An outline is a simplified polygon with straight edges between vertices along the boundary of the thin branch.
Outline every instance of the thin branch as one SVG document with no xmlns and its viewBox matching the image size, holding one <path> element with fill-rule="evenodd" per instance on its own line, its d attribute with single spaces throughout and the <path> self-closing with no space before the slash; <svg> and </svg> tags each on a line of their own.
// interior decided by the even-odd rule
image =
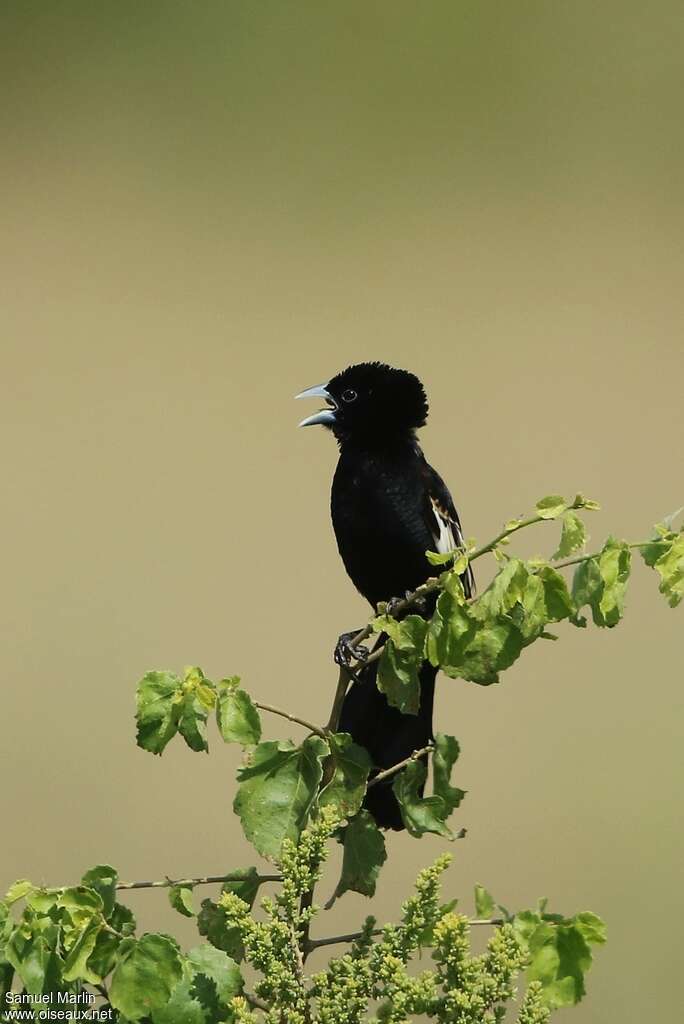
<svg viewBox="0 0 684 1024">
<path fill-rule="evenodd" d="M 198 877 L 175 880 L 168 878 L 163 880 L 151 881 L 120 882 L 114 887 L 118 890 L 131 890 L 157 888 L 166 888 L 176 886 L 184 886 L 188 887 L 200 885 L 239 881 L 244 881 L 244 876 L 233 873 L 228 875 Z M 282 874 L 264 874 L 258 876 L 259 883 L 268 882 L 282 882 Z"/>
<path fill-rule="evenodd" d="M 340 714 L 349 683 L 350 676 L 345 667 L 341 666 L 339 674 L 338 682 L 333 701 L 330 717 L 326 728 L 328 732 L 336 732 L 339 722 Z"/>
<path fill-rule="evenodd" d="M 554 565 L 553 568 L 560 569 L 578 564 L 600 556 L 602 552 L 599 551 L 591 553 L 577 556 Z M 651 539 L 650 541 L 636 542 L 628 544 L 630 550 L 642 548 L 655 542 Z"/>
<path fill-rule="evenodd" d="M 434 744 L 429 744 L 422 748 L 414 751 L 411 755 L 393 766 L 380 772 L 369 781 L 368 788 L 373 786 L 396 774 L 411 763 L 430 753 L 434 748 Z"/>
<path fill-rule="evenodd" d="M 279 716 L 296 723 L 307 729 L 311 732 L 325 739 L 327 734 L 324 729 L 308 721 L 277 707 L 267 704 L 261 702 L 253 701 L 254 705 L 260 709 Z"/>
<path fill-rule="evenodd" d="M 315 949 L 336 944 L 351 943 L 362 937 L 366 933 L 361 931 L 344 934 L 325 938 L 309 940 L 307 950 L 309 953 Z M 382 929 L 378 928 L 372 930 L 371 935 L 377 935 L 382 934 Z"/>
<path fill-rule="evenodd" d="M 350 943 L 354 942 L 367 933 L 360 931 L 328 937 L 318 939 L 310 939 L 307 948 L 309 952 L 319 948 L 337 944 Z M 504 922 L 503 918 L 480 919 L 474 918 L 468 920 L 469 926 L 501 926 Z M 379 935 L 383 933 L 383 929 L 377 928 L 371 931 L 370 935 Z"/>
</svg>

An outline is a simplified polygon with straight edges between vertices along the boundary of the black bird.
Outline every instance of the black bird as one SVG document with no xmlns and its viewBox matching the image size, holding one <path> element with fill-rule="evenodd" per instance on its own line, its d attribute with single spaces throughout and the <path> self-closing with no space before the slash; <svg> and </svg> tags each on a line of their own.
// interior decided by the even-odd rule
<svg viewBox="0 0 684 1024">
<path fill-rule="evenodd" d="M 377 362 L 367 362 L 348 367 L 325 384 L 306 389 L 297 398 L 320 397 L 328 406 L 302 421 L 301 426 L 321 424 L 333 431 L 341 451 L 332 486 L 331 503 L 332 521 L 341 558 L 353 583 L 374 608 L 419 586 L 436 572 L 425 556 L 428 549 L 445 553 L 464 544 L 460 522 L 452 497 L 440 475 L 427 463 L 414 432 L 426 423 L 428 404 L 423 386 L 415 374 Z M 389 705 L 384 694 L 376 687 L 377 661 L 363 667 L 346 696 L 338 728 L 351 734 L 355 741 L 367 749 L 377 771 L 393 766 L 433 740 L 432 718 L 436 670 L 426 661 L 420 671 L 421 699 L 418 715 L 405 715 Z M 366 804 L 380 826 L 399 830 L 404 827 L 390 780 L 368 789 Z M 470 567 L 462 577 L 467 597 L 475 590 Z M 434 597 L 424 611 L 432 613 Z"/>
</svg>

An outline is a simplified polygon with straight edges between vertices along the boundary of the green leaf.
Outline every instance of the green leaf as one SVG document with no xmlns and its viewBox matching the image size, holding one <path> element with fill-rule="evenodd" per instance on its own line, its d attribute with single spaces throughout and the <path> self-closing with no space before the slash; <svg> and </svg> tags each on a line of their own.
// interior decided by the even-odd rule
<svg viewBox="0 0 684 1024">
<path fill-rule="evenodd" d="M 593 511 L 600 510 L 600 505 L 597 501 L 587 498 L 579 492 L 574 499 L 571 507 L 574 509 L 585 509 L 589 511 Z"/>
<path fill-rule="evenodd" d="M 78 934 L 65 959 L 62 974 L 63 980 L 67 982 L 80 980 L 93 984 L 101 983 L 102 977 L 93 968 L 88 966 L 88 961 L 95 948 L 98 937 L 102 931 L 103 921 L 94 919 Z"/>
<path fill-rule="evenodd" d="M 484 592 L 473 606 L 473 615 L 481 621 L 507 613 L 518 603 L 522 602 L 529 574 L 529 570 L 525 563 L 518 559 L 510 558 L 502 567 Z"/>
<path fill-rule="evenodd" d="M 342 871 L 336 894 L 340 896 L 347 891 L 353 891 L 368 897 L 374 896 L 379 872 L 387 857 L 384 838 L 371 814 L 363 808 L 344 830 L 344 847 Z"/>
<path fill-rule="evenodd" d="M 252 866 L 246 868 L 234 869 L 229 873 L 235 877 L 231 880 L 223 883 L 222 889 L 222 893 L 230 892 L 236 895 L 251 908 L 256 898 L 261 882 L 256 867 Z"/>
<path fill-rule="evenodd" d="M 565 512 L 568 508 L 568 504 L 562 496 L 558 495 L 551 495 L 541 499 L 536 504 L 536 509 L 539 516 L 544 519 L 552 519 L 557 518 Z"/>
<path fill-rule="evenodd" d="M 111 1006 L 130 1020 L 138 1020 L 167 1004 L 175 988 L 181 980 L 183 973 L 182 960 L 176 943 L 166 935 L 147 933 L 137 940 L 130 938 L 121 943 L 119 951 L 119 960 L 112 977 L 109 990 Z"/>
<path fill-rule="evenodd" d="M 104 903 L 99 893 L 92 888 L 83 885 L 63 889 L 56 904 L 67 911 L 73 928 L 79 931 L 84 928 L 95 918 L 100 919 L 104 912 Z"/>
<path fill-rule="evenodd" d="M 23 935 L 19 927 L 12 934 L 5 948 L 5 956 L 22 982 L 26 991 L 32 995 L 38 995 L 52 990 L 61 973 L 61 965 L 53 947 L 56 940 L 56 928 L 52 943 L 44 933 Z"/>
<path fill-rule="evenodd" d="M 460 666 L 443 668 L 447 675 L 454 676 L 483 685 L 498 683 L 500 672 L 510 667 L 520 655 L 524 645 L 524 639 L 518 627 L 511 619 L 504 617 L 490 624 L 482 626 L 476 633 L 466 650 Z"/>
<path fill-rule="evenodd" d="M 684 597 L 684 532 L 673 536 L 666 550 L 662 551 L 657 559 L 653 564 L 661 579 L 659 590 L 666 598 L 670 607 L 676 607 Z"/>
<path fill-rule="evenodd" d="M 405 714 L 417 714 L 420 706 L 420 690 L 419 671 L 424 659 L 425 639 L 428 627 L 428 622 L 419 615 L 410 615 L 397 624 L 398 628 L 392 627 L 397 640 L 387 639 L 378 667 L 377 682 L 378 688 L 387 695 L 388 703 Z"/>
<path fill-rule="evenodd" d="M 187 975 L 174 989 L 169 1001 L 151 1011 L 151 1018 L 152 1024 L 207 1024 L 207 1014 L 201 1002 L 193 993 L 193 984 L 190 970 L 188 968 Z"/>
<path fill-rule="evenodd" d="M 209 711 L 214 708 L 216 697 L 213 683 L 207 679 L 198 667 L 194 666 L 186 669 L 181 691 L 182 695 L 177 708 L 178 730 L 192 750 L 197 752 L 208 751 L 208 743 L 206 737 L 206 725 Z"/>
<path fill-rule="evenodd" d="M 453 551 L 445 552 L 435 552 L 430 550 L 426 550 L 425 554 L 429 563 L 434 566 L 443 566 L 449 563 L 453 560 L 455 552 Z"/>
<path fill-rule="evenodd" d="M 182 915 L 188 917 L 194 917 L 195 913 L 192 896 L 193 886 L 173 886 L 169 888 L 168 896 L 170 904 L 172 908 Z"/>
<path fill-rule="evenodd" d="M 436 794 L 425 798 L 422 794 L 427 774 L 426 762 L 422 759 L 412 762 L 396 776 L 393 785 L 393 791 L 399 803 L 402 819 L 407 830 L 412 837 L 418 838 L 427 832 L 438 834 L 446 838 L 453 839 L 453 836 L 445 821 L 448 814 L 447 806 L 444 799 Z"/>
<path fill-rule="evenodd" d="M 563 514 L 561 537 L 559 545 L 556 551 L 552 556 L 552 561 L 569 556 L 584 546 L 587 538 L 585 524 L 575 511 L 569 510 Z"/>
<path fill-rule="evenodd" d="M 258 744 L 261 738 L 261 726 L 259 714 L 248 693 L 239 687 L 239 677 L 235 676 L 220 681 L 218 685 L 218 699 L 216 709 L 218 727 L 225 742 L 236 742 L 246 746 Z"/>
<path fill-rule="evenodd" d="M 579 564 L 573 579 L 573 599 L 578 611 L 586 605 L 590 607 L 594 623 L 600 627 L 614 627 L 623 615 L 625 593 L 631 569 L 631 553 L 628 545 L 609 537 L 600 554 Z M 582 624 L 582 620 L 575 619 L 575 624 Z"/>
<path fill-rule="evenodd" d="M 600 614 L 603 620 L 602 624 L 609 627 L 616 625 L 622 617 L 624 606 L 624 599 L 631 568 L 631 551 L 626 543 L 616 541 L 610 538 L 606 543 L 599 557 L 598 563 L 603 583 L 603 588 L 599 603 Z"/>
<path fill-rule="evenodd" d="M 568 618 L 575 613 L 575 605 L 564 578 L 557 570 L 547 565 L 542 565 L 537 570 L 537 575 L 542 583 L 544 591 L 544 600 L 547 622 L 558 622 Z"/>
<path fill-rule="evenodd" d="M 488 890 L 478 883 L 475 886 L 474 893 L 476 913 L 477 917 L 486 919 L 490 919 L 493 915 L 495 907 L 495 902 Z"/>
<path fill-rule="evenodd" d="M 332 807 L 336 810 L 339 819 L 352 818 L 359 811 L 364 798 L 371 765 L 370 757 L 365 749 L 354 743 L 351 736 L 345 733 L 338 733 L 329 737 L 330 754 L 332 766 L 332 776 L 320 794 L 318 800 L 319 808 Z"/>
<path fill-rule="evenodd" d="M 537 980 L 542 984 L 544 1004 L 551 1010 L 576 1004 L 585 994 L 584 976 L 592 962 L 591 944 L 605 942 L 605 931 L 602 920 L 592 914 L 582 914 L 570 919 L 527 911 L 515 915 L 513 926 L 519 938 L 529 953 L 530 960 L 526 975 L 529 981 Z"/>
<path fill-rule="evenodd" d="M 114 908 L 116 900 L 116 885 L 118 881 L 118 872 L 109 865 L 97 865 L 86 872 L 81 879 L 83 885 L 95 890 L 99 895 L 103 903 L 105 917 L 109 918 Z"/>
<path fill-rule="evenodd" d="M 162 671 L 148 672 L 140 681 L 137 688 L 137 745 L 154 754 L 161 754 L 172 737 L 176 734 L 178 726 L 177 706 L 174 702 L 180 694 L 181 680 L 174 673 Z"/>
<path fill-rule="evenodd" d="M 241 961 L 245 955 L 240 930 L 236 925 L 228 923 L 225 910 L 215 902 L 209 899 L 204 899 L 197 920 L 199 934 L 207 939 L 214 947 L 227 953 L 236 961 Z"/>
<path fill-rule="evenodd" d="M 3 901 L 8 907 L 23 898 L 35 888 L 31 881 L 23 879 L 14 882 L 7 891 Z"/>
<path fill-rule="evenodd" d="M 432 755 L 433 777 L 433 792 L 442 799 L 446 808 L 446 817 L 459 806 L 465 795 L 464 791 L 451 785 L 450 781 L 452 768 L 459 756 L 460 748 L 457 740 L 453 736 L 437 733 L 434 740 L 434 750 Z"/>
<path fill-rule="evenodd" d="M 202 983 L 206 980 L 211 981 L 218 1003 L 225 1007 L 230 1004 L 231 999 L 242 992 L 243 984 L 242 976 L 238 965 L 230 956 L 211 945 L 203 944 L 190 950 L 187 955 L 187 961 L 194 973 L 193 988 L 197 993 L 201 993 L 200 998 L 203 1003 L 206 999 L 208 986 Z"/>
<path fill-rule="evenodd" d="M 261 742 L 251 753 L 247 764 L 238 770 L 239 788 L 233 804 L 235 813 L 240 817 L 245 835 L 261 855 L 270 860 L 278 860 L 283 840 L 287 837 L 296 842 L 305 824 L 315 798 L 322 775 L 322 760 L 329 752 L 328 744 L 318 736 L 310 736 L 298 747 L 290 741 Z"/>
<path fill-rule="evenodd" d="M 426 645 L 427 655 L 432 665 L 442 667 L 447 672 L 447 666 L 458 667 L 462 662 L 468 645 L 477 631 L 477 624 L 470 614 L 468 607 L 464 605 L 463 600 L 449 590 L 445 590 L 439 596 L 435 610 L 428 626 Z"/>
</svg>

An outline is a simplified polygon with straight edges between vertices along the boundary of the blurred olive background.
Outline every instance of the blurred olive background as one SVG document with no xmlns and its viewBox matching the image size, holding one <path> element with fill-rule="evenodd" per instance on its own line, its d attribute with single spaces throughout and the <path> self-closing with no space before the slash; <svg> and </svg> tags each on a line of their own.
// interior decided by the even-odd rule
<svg viewBox="0 0 684 1024">
<path fill-rule="evenodd" d="M 161 760 L 136 750 L 133 718 L 135 681 L 146 669 L 198 663 L 213 677 L 239 672 L 254 695 L 325 720 L 336 676 L 330 657 L 336 634 L 364 622 L 368 610 L 343 573 L 329 522 L 328 493 L 337 450 L 325 430 L 295 430 L 305 411 L 291 396 L 354 361 L 377 358 L 414 370 L 425 382 L 433 406 L 423 445 L 454 491 L 467 533 L 484 540 L 546 492 L 582 490 L 604 504 L 589 525 L 595 544 L 610 530 L 635 540 L 682 501 L 683 259 L 681 96 L 684 85 L 684 11 L 678 2 L 348 3 L 4 3 L 0 8 L 2 111 L 1 345 L 3 726 L 0 885 L 22 876 L 52 884 L 73 882 L 93 862 L 112 862 L 125 879 L 219 873 L 254 860 L 230 811 L 239 752 L 213 738 L 208 758 L 174 742 Z M 567 1019 L 586 1022 L 674 1019 L 681 882 L 681 614 L 665 607 L 653 575 L 637 564 L 625 623 L 614 632 L 562 630 L 562 641 L 530 650 L 497 688 L 444 680 L 438 691 L 437 725 L 462 741 L 456 781 L 470 792 L 459 816 L 469 835 L 456 845 L 447 887 L 468 909 L 475 880 L 513 908 L 547 894 L 555 910 L 593 909 L 607 918 L 610 940 L 590 976 L 589 999 Z M 442 841 L 393 835 L 376 912 L 393 916 L 416 871 L 443 850 Z M 144 929 L 173 931 L 190 945 L 194 926 L 173 914 L 163 893 L 143 892 L 130 899 Z M 315 932 L 353 929 L 370 906 L 352 895 Z M 554 524 L 521 540 L 520 551 L 549 554 L 557 538 Z M 270 737 L 289 732 L 272 719 Z M 481 562 L 481 586 L 494 567 Z M 334 885 L 334 862 L 321 892 Z"/>
</svg>

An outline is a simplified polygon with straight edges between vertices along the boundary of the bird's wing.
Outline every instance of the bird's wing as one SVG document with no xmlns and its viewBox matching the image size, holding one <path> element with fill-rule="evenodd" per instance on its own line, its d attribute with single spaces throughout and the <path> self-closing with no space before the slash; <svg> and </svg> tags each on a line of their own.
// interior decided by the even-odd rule
<svg viewBox="0 0 684 1024">
<path fill-rule="evenodd" d="M 425 461 L 423 468 L 423 475 L 425 482 L 425 493 L 424 514 L 426 523 L 435 543 L 435 550 L 444 554 L 457 548 L 465 548 L 465 542 L 458 513 L 448 488 L 437 472 Z M 475 581 L 471 566 L 469 564 L 461 577 L 466 597 L 472 597 L 475 592 Z"/>
</svg>

